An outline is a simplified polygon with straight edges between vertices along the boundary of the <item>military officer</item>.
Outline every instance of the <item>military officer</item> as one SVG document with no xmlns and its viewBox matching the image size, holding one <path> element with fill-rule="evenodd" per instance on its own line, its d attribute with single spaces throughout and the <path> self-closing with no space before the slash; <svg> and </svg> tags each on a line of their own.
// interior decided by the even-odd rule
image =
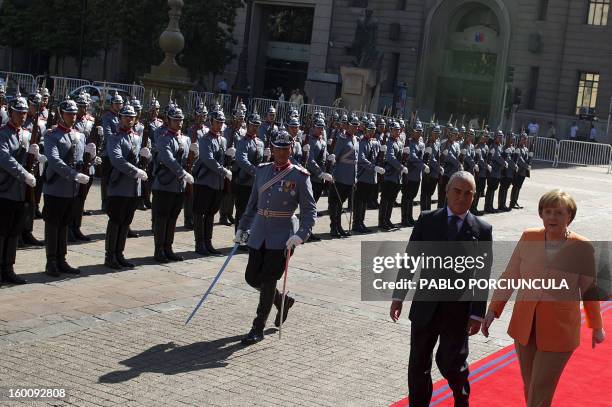
<svg viewBox="0 0 612 407">
<path fill-rule="evenodd" d="M 15 261 L 19 238 L 22 231 L 25 218 L 25 198 L 26 187 L 34 188 L 36 184 L 36 178 L 25 169 L 29 148 L 29 134 L 21 128 L 25 122 L 28 109 L 28 102 L 18 93 L 11 101 L 6 112 L 9 118 L 8 122 L 0 128 L 0 283 L 25 284 L 26 280 L 16 275 L 13 268 Z"/>
<path fill-rule="evenodd" d="M 344 230 L 342 226 L 342 207 L 345 201 L 353 198 L 353 189 L 356 182 L 357 160 L 358 141 L 355 135 L 359 125 L 359 120 L 356 116 L 352 116 L 345 133 L 338 135 L 334 148 L 334 152 L 328 155 L 327 160 L 331 162 L 333 180 L 330 188 L 328 201 L 330 218 L 330 235 L 333 237 L 348 237 L 351 233 Z"/>
<path fill-rule="evenodd" d="M 421 213 L 427 210 L 431 210 L 432 197 L 439 182 L 439 178 L 444 172 L 440 162 L 440 144 L 438 140 L 441 130 L 440 125 L 435 125 L 427 141 L 423 157 L 423 162 L 430 168 L 424 168 L 421 187 L 420 204 Z"/>
<path fill-rule="evenodd" d="M 416 119 L 408 144 L 403 147 L 403 154 L 407 156 L 406 165 L 408 172 L 404 178 L 402 183 L 401 214 L 401 225 L 410 227 L 414 226 L 413 210 L 414 204 L 414 200 L 419 190 L 422 174 L 425 170 L 429 171 L 428 165 L 424 163 L 423 156 L 425 145 L 422 141 L 422 136 L 423 130 L 422 123 Z"/>
<path fill-rule="evenodd" d="M 199 156 L 194 165 L 193 173 L 195 181 L 193 189 L 194 193 L 193 203 L 194 223 L 195 250 L 198 254 L 207 255 L 215 255 L 222 254 L 212 244 L 213 225 L 214 217 L 220 207 L 223 191 L 225 177 L 231 182 L 233 174 L 225 165 L 226 154 L 226 144 L 221 132 L 222 127 L 225 122 L 225 116 L 222 109 L 211 113 L 211 125 L 208 132 L 198 141 L 199 147 Z"/>
<path fill-rule="evenodd" d="M 111 169 L 110 162 L 107 155 L 106 142 L 107 138 L 115 134 L 119 125 L 119 112 L 123 106 L 124 100 L 116 91 L 111 100 L 111 105 L 109 110 L 102 116 L 102 125 L 103 131 L 100 149 L 100 154 L 102 161 L 102 176 L 101 187 L 102 207 L 102 211 L 106 212 L 106 202 L 108 179 Z"/>
<path fill-rule="evenodd" d="M 66 262 L 67 246 L 67 229 L 73 219 L 77 202 L 76 197 L 79 191 L 79 185 L 87 185 L 91 177 L 78 171 L 77 153 L 84 150 L 83 140 L 73 128 L 78 110 L 77 104 L 73 100 L 66 99 L 60 103 L 59 108 L 60 115 L 57 127 L 46 133 L 44 141 L 44 148 L 47 158 L 47 166 L 45 184 L 43 188 L 44 199 L 43 218 L 45 222 L 45 237 L 47 262 L 45 271 L 49 276 L 58 277 L 61 273 L 78 274 L 81 270 L 72 267 Z"/>
<path fill-rule="evenodd" d="M 493 142 L 489 151 L 489 156 L 488 161 L 491 168 L 489 171 L 487 178 L 487 188 L 485 198 L 485 207 L 484 209 L 486 213 L 496 213 L 497 211 L 493 208 L 493 204 L 495 193 L 499 186 L 500 182 L 502 169 L 507 165 L 506 161 L 502 158 L 502 143 L 503 133 L 500 129 L 494 137 Z"/>
<path fill-rule="evenodd" d="M 475 134 L 474 130 L 470 128 L 465 134 L 464 140 L 461 146 L 461 153 L 463 169 L 475 176 L 475 148 L 473 143 Z"/>
<path fill-rule="evenodd" d="M 309 138 L 307 168 L 310 173 L 310 177 L 313 190 L 313 194 L 316 204 L 321 196 L 326 182 L 329 183 L 333 182 L 333 177 L 330 173 L 326 172 L 326 167 L 328 152 L 328 145 L 323 135 L 325 124 L 323 120 L 315 120 L 313 124 L 313 133 Z M 321 240 L 313 231 L 308 239 L 311 241 L 319 241 Z M 341 130 L 335 133 L 337 136 L 343 132 Z"/>
<path fill-rule="evenodd" d="M 404 174 L 408 174 L 408 168 L 403 165 L 401 161 L 401 157 L 404 145 L 400 138 L 400 124 L 396 121 L 392 121 L 390 128 L 390 136 L 387 141 L 385 160 L 385 171 L 378 217 L 378 227 L 388 231 L 397 227 L 391 221 L 392 212 L 396 198 L 401 188 L 401 179 Z"/>
<path fill-rule="evenodd" d="M 293 137 L 294 141 L 292 148 L 290 159 L 293 164 L 301 165 L 303 161 L 304 154 L 301 142 L 301 133 L 299 129 L 300 125 L 299 116 L 292 116 L 287 123 L 287 132 Z"/>
<path fill-rule="evenodd" d="M 134 130 L 134 125 L 137 115 L 133 105 L 129 104 L 122 107 L 119 113 L 120 123 L 116 133 L 109 137 L 106 144 L 107 152 L 112 168 L 109 177 L 107 214 L 109 218 L 107 226 L 105 241 L 105 260 L 104 265 L 112 269 L 133 268 L 133 264 L 125 259 L 124 252 L 128 231 L 138 204 L 140 181 L 148 179 L 147 172 L 137 167 L 140 145 L 139 136 Z"/>
<path fill-rule="evenodd" d="M 288 311 L 294 304 L 294 299 L 287 295 L 284 306 L 284 315 L 279 315 L 282 304 L 282 295 L 276 288 L 277 280 L 282 277 L 287 255 L 297 246 L 307 240 L 316 221 L 316 206 L 313 195 L 309 174 L 303 167 L 292 164 L 289 160 L 293 138 L 286 132 L 282 131 L 277 133 L 272 145 L 274 149 L 274 162 L 258 165 L 255 180 L 246 211 L 241 219 L 234 242 L 247 243 L 249 250 L 249 258 L 244 277 L 248 284 L 259 291 L 259 302 L 251 330 L 241 342 L 247 346 L 262 340 L 267 319 L 273 304 L 279 311 L 275 320 L 275 325 L 280 326 L 281 318 L 286 319 Z M 294 214 L 299 205 L 299 227 L 296 223 Z"/>
<path fill-rule="evenodd" d="M 484 131 L 475 147 L 474 166 L 476 185 L 476 193 L 472 204 L 471 211 L 474 215 L 480 215 L 482 214 L 478 209 L 479 199 L 484 196 L 486 187 L 487 177 L 490 165 L 487 162 L 487 158 L 489 154 L 489 148 L 487 144 L 488 140 L 488 131 Z"/>
<path fill-rule="evenodd" d="M 510 207 L 506 206 L 508 191 L 518 170 L 518 166 L 516 162 L 518 158 L 518 152 L 515 153 L 513 145 L 514 135 L 511 133 L 507 136 L 505 145 L 502 151 L 502 157 L 505 161 L 500 182 L 500 186 L 498 194 L 498 211 L 511 211 Z"/>
<path fill-rule="evenodd" d="M 437 204 L 438 208 L 442 208 L 446 203 L 446 186 L 451 176 L 462 168 L 462 165 L 460 161 L 460 146 L 457 142 L 456 139 L 458 135 L 458 129 L 452 126 L 449 130 L 448 137 L 442 148 L 442 165 L 444 169 L 444 173 L 440 178 L 440 182 L 438 186 L 438 200 Z"/>
<path fill-rule="evenodd" d="M 258 166 L 263 161 L 264 145 L 263 141 L 258 138 L 258 130 L 261 123 L 260 117 L 256 112 L 248 116 L 246 134 L 237 144 L 236 161 L 237 169 L 233 186 L 236 197 L 236 205 L 235 228 L 237 229 L 241 218 L 245 211 L 250 196 L 255 174 Z"/>
<path fill-rule="evenodd" d="M 219 223 L 224 225 L 229 226 L 235 223 L 235 218 L 233 217 L 235 200 L 235 194 L 233 189 L 237 167 L 235 159 L 238 142 L 243 138 L 246 132 L 244 125 L 247 112 L 237 108 L 233 113 L 233 117 L 231 125 L 225 128 L 223 135 L 227 145 L 226 151 L 225 166 L 233 172 L 232 183 L 226 180 L 223 193 L 220 210 L 220 218 Z"/>
<path fill-rule="evenodd" d="M 513 180 L 510 201 L 510 208 L 519 209 L 524 208 L 518 204 L 518 197 L 525 178 L 530 176 L 531 166 L 531 160 L 533 156 L 533 152 L 530 152 L 527 146 L 527 133 L 522 132 L 519 139 L 519 143 L 515 150 L 517 154 L 516 161 L 518 169 Z"/>
<path fill-rule="evenodd" d="M 266 161 L 270 159 L 271 155 L 270 146 L 271 142 L 271 138 L 274 133 L 278 131 L 278 127 L 275 125 L 276 111 L 275 106 L 270 106 L 267 111 L 265 120 L 259 128 L 258 131 L 258 137 L 263 141 L 266 146 Z"/>
<path fill-rule="evenodd" d="M 40 105 L 39 110 L 41 114 L 41 120 L 45 121 L 45 122 L 49 120 L 49 111 L 48 107 L 49 103 L 50 95 L 49 89 L 45 87 L 41 87 L 39 91 L 41 95 L 42 99 L 42 101 Z"/>
<path fill-rule="evenodd" d="M 209 127 L 205 124 L 208 119 L 208 111 L 203 101 L 200 101 L 193 113 L 194 117 L 194 124 L 188 128 L 186 136 L 189 140 L 189 151 L 188 158 L 185 169 L 193 175 L 193 166 L 197 160 L 199 151 L 198 142 L 208 131 Z M 193 230 L 193 190 L 188 188 L 187 187 L 183 205 L 184 227 L 189 230 Z M 191 168 L 189 168 L 189 161 L 191 164 Z"/>
<path fill-rule="evenodd" d="M 381 146 L 375 136 L 376 126 L 372 121 L 368 123 L 364 137 L 359 141 L 358 158 L 357 183 L 355 195 L 354 214 L 354 222 L 352 231 L 359 233 L 369 233 L 372 231 L 365 226 L 365 216 L 369 200 L 371 197 L 373 189 L 377 190 L 377 175 L 384 175 L 385 171 L 382 167 L 376 165 L 376 160 Z"/>
<path fill-rule="evenodd" d="M 150 102 L 148 111 L 148 115 L 143 132 L 143 142 L 139 153 L 141 164 L 146 170 L 148 174 L 148 180 L 141 182 L 141 198 L 144 208 L 140 209 L 151 209 L 151 188 L 153 168 L 152 161 L 152 151 L 151 151 L 155 144 L 153 138 L 158 129 L 164 124 L 162 119 L 159 117 L 160 103 L 153 97 Z M 144 142 L 146 137 L 146 143 Z"/>
<path fill-rule="evenodd" d="M 185 144 L 180 132 L 184 118 L 183 111 L 179 107 L 173 106 L 167 110 L 167 126 L 162 134 L 158 133 L 156 143 L 156 154 L 154 160 L 154 168 L 155 178 L 152 185 L 153 197 L 152 207 L 154 242 L 155 248 L 154 259 L 162 264 L 171 261 L 183 261 L 183 257 L 174 253 L 172 247 L 177 219 L 183 205 L 186 184 L 193 184 L 194 178 L 183 167 L 188 155 L 189 146 Z"/>
</svg>

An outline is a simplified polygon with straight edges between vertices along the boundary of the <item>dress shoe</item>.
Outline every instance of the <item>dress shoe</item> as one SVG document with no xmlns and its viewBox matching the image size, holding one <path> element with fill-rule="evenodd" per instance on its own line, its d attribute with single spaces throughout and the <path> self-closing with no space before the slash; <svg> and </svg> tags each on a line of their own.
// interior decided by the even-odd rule
<svg viewBox="0 0 612 407">
<path fill-rule="evenodd" d="M 227 215 L 227 218 L 230 223 L 231 224 L 235 224 L 235 220 L 233 216 L 231 215 Z"/>
<path fill-rule="evenodd" d="M 10 266 L 3 266 L 2 273 L 1 271 L 2 276 L 1 280 L 5 283 L 9 283 L 19 285 L 26 284 L 27 282 L 26 280 L 16 275 L 15 273 L 12 265 L 8 265 Z"/>
<path fill-rule="evenodd" d="M 60 277 L 61 275 L 57 266 L 57 262 L 55 261 L 48 261 L 45 268 L 45 274 L 46 274 L 53 277 Z"/>
<path fill-rule="evenodd" d="M 265 338 L 264 337 L 263 329 L 260 329 L 253 327 L 247 335 L 246 337 L 241 340 L 241 343 L 246 346 L 252 345 L 261 341 Z"/>
<path fill-rule="evenodd" d="M 279 298 L 275 298 L 274 304 L 278 311 L 274 323 L 276 327 L 280 327 L 281 308 L 282 298 L 282 294 L 278 293 L 277 295 Z M 295 304 L 295 300 L 287 295 L 285 299 L 285 305 L 283 309 L 283 320 L 282 318 L 283 323 L 286 321 L 289 309 Z"/>
<path fill-rule="evenodd" d="M 402 222 L 401 221 L 401 226 L 408 227 L 413 227 L 415 223 L 414 224 L 414 220 L 410 219 L 409 219 Z"/>
<path fill-rule="evenodd" d="M 204 246 L 204 242 L 197 242 L 195 246 L 195 252 L 201 255 L 206 256 L 210 255 L 210 252 L 207 250 L 205 244 Z"/>
<path fill-rule="evenodd" d="M 88 210 L 84 210 L 83 212 L 83 216 L 91 216 L 93 215 L 92 211 Z"/>
<path fill-rule="evenodd" d="M 172 248 L 164 248 L 164 253 L 166 258 L 170 261 L 183 261 L 184 259 L 182 256 L 178 255 L 173 252 Z"/>
<path fill-rule="evenodd" d="M 130 229 L 128 229 L 127 237 L 130 238 L 138 238 L 141 236 L 136 232 L 134 231 Z"/>
<path fill-rule="evenodd" d="M 211 255 L 220 255 L 221 253 L 221 252 L 215 249 L 210 240 L 206 240 L 204 243 L 207 250 Z"/>
<path fill-rule="evenodd" d="M 36 207 L 35 210 L 35 219 L 42 219 L 43 217 L 42 213 L 38 207 Z"/>
<path fill-rule="evenodd" d="M 78 268 L 71 267 L 65 260 L 66 259 L 60 259 L 57 264 L 58 269 L 61 273 L 72 274 L 80 274 L 82 271 Z"/>
<path fill-rule="evenodd" d="M 44 242 L 37 239 L 33 236 L 32 232 L 24 232 L 22 236 L 24 243 L 28 245 L 39 246 L 45 246 Z"/>
<path fill-rule="evenodd" d="M 75 228 L 73 231 L 74 237 L 79 241 L 91 241 L 91 238 L 85 235 L 81 232 L 79 228 Z"/>
<path fill-rule="evenodd" d="M 340 226 L 338 229 L 338 231 L 343 237 L 347 237 L 351 236 L 351 233 L 346 231 Z"/>
<path fill-rule="evenodd" d="M 352 229 L 352 231 L 356 233 L 365 234 L 370 233 L 370 232 L 364 225 L 358 224 L 360 225 L 355 225 Z"/>
<path fill-rule="evenodd" d="M 158 262 L 159 263 L 168 263 L 169 259 L 167 258 L 165 253 L 163 249 L 159 248 L 158 250 L 156 247 L 154 254 L 154 260 Z"/>
<path fill-rule="evenodd" d="M 104 266 L 116 270 L 120 270 L 121 266 L 118 262 L 115 255 L 106 255 L 105 257 Z"/>
<path fill-rule="evenodd" d="M 315 242 L 321 241 L 321 238 L 317 235 L 313 233 L 309 236 L 309 239 L 307 240 Z"/>
<path fill-rule="evenodd" d="M 517 203 L 512 203 L 510 207 L 516 209 L 523 209 L 523 206 L 521 206 Z"/>
<path fill-rule="evenodd" d="M 130 268 L 134 268 L 135 266 L 134 264 L 126 260 L 123 254 L 117 254 L 116 257 L 118 263 L 123 267 Z"/>
<path fill-rule="evenodd" d="M 227 226 L 231 226 L 232 224 L 226 216 L 221 216 L 219 220 L 219 224 L 222 225 Z"/>
<path fill-rule="evenodd" d="M 344 235 L 340 233 L 339 229 L 335 227 L 332 227 L 330 231 L 330 236 L 337 238 L 341 238 L 345 237 Z"/>
</svg>

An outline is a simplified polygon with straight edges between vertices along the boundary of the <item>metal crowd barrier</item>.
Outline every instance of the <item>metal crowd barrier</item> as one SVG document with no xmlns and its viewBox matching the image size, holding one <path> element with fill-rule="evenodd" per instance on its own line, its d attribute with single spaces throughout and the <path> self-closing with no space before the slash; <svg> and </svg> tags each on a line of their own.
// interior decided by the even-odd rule
<svg viewBox="0 0 612 407">
<path fill-rule="evenodd" d="M 203 101 L 209 110 L 215 103 L 219 104 L 226 115 L 230 115 L 232 113 L 231 96 L 230 94 L 217 94 L 209 92 L 203 92 L 189 91 L 188 96 L 188 112 L 191 113 L 196 108 L 200 101 Z"/>
<path fill-rule="evenodd" d="M 557 163 L 574 165 L 595 166 L 606 166 L 609 174 L 612 170 L 612 146 L 608 144 L 568 140 L 561 140 L 559 144 L 559 150 Z"/>
<path fill-rule="evenodd" d="M 45 79 L 46 78 L 51 79 L 53 82 L 54 95 L 58 92 L 62 93 L 61 98 L 65 92 L 67 95 L 79 87 L 92 84 L 88 81 L 83 79 L 72 78 L 68 77 L 52 76 L 47 77 L 43 75 L 36 76 L 36 81 L 39 86 L 43 86 L 43 83 L 48 88 L 52 86 L 48 83 L 44 83 Z"/>
<path fill-rule="evenodd" d="M 552 163 L 553 167 L 556 167 L 558 162 L 559 147 L 559 143 L 555 139 L 551 138 L 540 137 L 534 136 L 528 136 L 528 142 L 529 150 L 534 153 L 533 160 L 539 161 L 548 162 Z"/>
<path fill-rule="evenodd" d="M 134 96 L 140 101 L 144 101 L 145 92 L 145 88 L 143 86 L 134 84 L 127 84 L 110 82 L 106 82 L 94 81 L 91 85 L 103 88 L 114 88 L 121 89 L 128 93 L 129 95 Z"/>
<path fill-rule="evenodd" d="M 343 108 L 334 107 L 309 104 L 304 104 L 299 107 L 300 117 L 301 122 L 305 122 L 307 117 L 312 117 L 316 111 L 321 111 L 325 116 L 328 120 L 335 112 L 340 116 L 344 115 L 348 115 L 348 110 Z"/>
<path fill-rule="evenodd" d="M 19 85 L 20 93 L 26 98 L 28 94 L 33 92 L 37 90 L 38 86 L 36 80 L 32 75 L 20 73 L 5 71 L 0 71 L 0 77 L 5 82 L 8 78 L 8 83 L 5 84 L 6 90 L 6 95 L 13 95 Z"/>
<path fill-rule="evenodd" d="M 288 118 L 290 110 L 295 109 L 299 112 L 300 108 L 297 104 L 285 101 L 283 102 L 276 100 L 260 98 L 252 98 L 250 104 L 250 112 L 256 112 L 264 119 L 268 110 L 270 106 L 274 106 L 276 110 L 277 121 L 281 121 L 285 122 Z"/>
</svg>

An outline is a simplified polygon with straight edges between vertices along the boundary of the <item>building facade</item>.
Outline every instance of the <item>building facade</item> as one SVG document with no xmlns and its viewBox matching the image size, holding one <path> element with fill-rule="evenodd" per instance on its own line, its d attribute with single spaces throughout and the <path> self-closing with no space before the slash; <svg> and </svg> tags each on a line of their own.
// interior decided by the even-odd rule
<svg viewBox="0 0 612 407">
<path fill-rule="evenodd" d="M 354 62 L 350 50 L 355 37 L 356 22 L 370 8 L 377 23 L 377 48 L 382 55 L 379 110 L 392 105 L 399 95 L 406 95 L 407 111 L 418 110 L 420 118 L 428 121 L 433 114 L 442 121 L 450 118 L 466 124 L 473 119 L 498 127 L 517 129 L 534 120 L 539 123 L 541 136 L 547 134 L 551 125 L 555 127 L 558 138 L 566 138 L 573 121 L 577 121 L 580 129 L 579 135 L 585 135 L 592 122 L 598 130 L 598 141 L 605 141 L 612 94 L 612 30 L 608 21 L 609 0 L 263 0 L 253 0 L 248 49 L 248 78 L 254 95 L 271 95 L 271 89 L 281 86 L 287 100 L 293 88 L 304 89 L 311 103 L 330 105 L 341 93 L 340 67 Z M 235 31 L 237 56 L 241 53 L 247 9 L 240 9 Z M 239 67 L 237 59 L 227 67 L 225 74 L 230 84 Z"/>
</svg>

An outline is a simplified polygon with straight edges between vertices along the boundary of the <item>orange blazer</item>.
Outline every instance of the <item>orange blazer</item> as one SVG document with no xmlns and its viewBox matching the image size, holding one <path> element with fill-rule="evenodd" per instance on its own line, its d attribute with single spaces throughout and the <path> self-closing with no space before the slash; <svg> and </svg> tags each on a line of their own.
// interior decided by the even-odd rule
<svg viewBox="0 0 612 407">
<path fill-rule="evenodd" d="M 553 258 L 548 261 L 545 249 L 545 228 L 537 228 L 524 231 L 501 278 L 502 279 L 531 279 L 535 278 L 565 280 L 570 288 L 570 292 L 564 290 L 561 299 L 559 290 L 518 290 L 508 332 L 510 336 L 523 345 L 529 342 L 534 319 L 537 348 L 542 351 L 563 352 L 573 351 L 580 344 L 580 333 L 581 317 L 579 300 L 583 300 L 587 326 L 594 329 L 602 328 L 602 320 L 599 300 L 585 300 L 583 294 L 596 282 L 594 250 L 588 239 L 571 231 L 566 242 Z M 507 302 L 512 294 L 512 290 L 496 289 L 488 309 L 493 311 L 496 318 L 500 317 Z"/>
</svg>

